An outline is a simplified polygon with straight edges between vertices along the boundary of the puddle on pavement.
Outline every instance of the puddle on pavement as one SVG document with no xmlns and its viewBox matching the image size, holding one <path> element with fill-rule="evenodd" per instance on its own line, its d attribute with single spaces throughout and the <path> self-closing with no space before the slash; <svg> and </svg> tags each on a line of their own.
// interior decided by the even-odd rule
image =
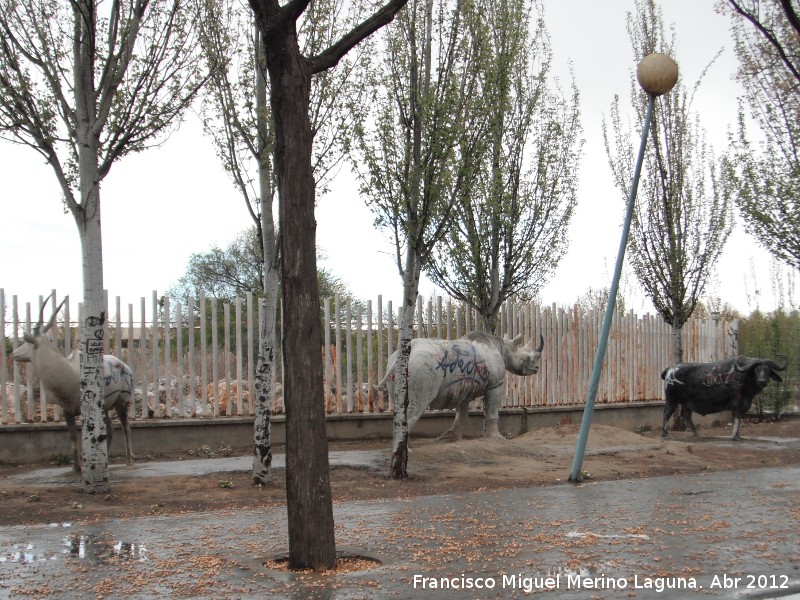
<svg viewBox="0 0 800 600">
<path fill-rule="evenodd" d="M 10 549 L 0 556 L 0 563 L 19 563 L 24 564 L 55 560 L 61 557 L 70 557 L 97 563 L 121 560 L 144 562 L 148 559 L 146 545 L 119 541 L 107 541 L 94 535 L 75 533 L 63 537 L 59 543 L 21 543 L 13 544 Z M 52 523 L 50 528 L 71 528 L 71 523 Z"/>
<path fill-rule="evenodd" d="M 603 562 L 603 564 L 590 566 L 561 566 L 548 568 L 547 577 L 555 577 L 560 576 L 574 578 L 574 577 L 585 578 L 590 578 L 612 570 L 612 565 Z"/>
<path fill-rule="evenodd" d="M 33 563 L 57 559 L 57 556 L 53 553 L 47 553 L 44 549 L 38 548 L 33 544 L 14 544 L 9 551 L 0 557 L 0 563 Z"/>
<path fill-rule="evenodd" d="M 107 541 L 91 535 L 72 535 L 64 538 L 64 548 L 63 553 L 79 559 L 88 559 L 94 562 L 102 562 L 112 559 L 118 559 L 142 562 L 147 560 L 147 550 L 146 545 L 119 541 Z"/>
</svg>

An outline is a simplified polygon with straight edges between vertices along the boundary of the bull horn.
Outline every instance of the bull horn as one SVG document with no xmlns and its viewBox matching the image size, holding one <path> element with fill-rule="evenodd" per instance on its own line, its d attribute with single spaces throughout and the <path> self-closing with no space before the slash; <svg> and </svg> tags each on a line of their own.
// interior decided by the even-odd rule
<svg viewBox="0 0 800 600">
<path fill-rule="evenodd" d="M 542 349 L 543 351 L 544 344 L 544 340 L 542 334 L 540 334 L 540 343 L 536 351 L 537 352 L 541 353 Z"/>
<path fill-rule="evenodd" d="M 783 358 L 784 364 L 781 366 L 775 362 L 771 360 L 766 361 L 768 365 L 772 370 L 777 371 L 785 371 L 788 366 L 789 361 L 788 356 L 784 355 L 777 355 Z"/>
<path fill-rule="evenodd" d="M 739 356 L 734 360 L 735 367 L 738 371 L 743 372 L 748 370 L 753 367 L 753 366 L 758 363 L 763 361 L 757 358 L 752 358 L 745 356 Z"/>
</svg>

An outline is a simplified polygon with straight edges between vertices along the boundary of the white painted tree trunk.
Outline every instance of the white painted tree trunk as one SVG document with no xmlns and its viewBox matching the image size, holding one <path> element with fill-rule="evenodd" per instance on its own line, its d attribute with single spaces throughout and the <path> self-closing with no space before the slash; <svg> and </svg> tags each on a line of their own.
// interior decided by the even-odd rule
<svg viewBox="0 0 800 600">
<path fill-rule="evenodd" d="M 107 436 L 112 432 L 107 432 L 104 417 L 104 393 L 103 360 L 106 322 L 103 274 L 100 205 L 100 185 L 97 95 L 94 83 L 95 63 L 94 26 L 97 16 L 92 4 L 84 3 L 82 16 L 76 14 L 76 36 L 73 48 L 76 109 L 75 108 L 80 204 L 72 209 L 81 240 L 83 267 L 83 314 L 80 326 L 81 421 L 83 486 L 87 492 L 100 493 L 109 491 Z"/>
<path fill-rule="evenodd" d="M 254 386 L 255 390 L 254 449 L 252 479 L 254 484 L 269 484 L 272 480 L 271 466 L 272 460 L 271 437 L 271 424 L 270 417 L 273 391 L 272 386 L 272 376 L 274 361 L 275 339 L 275 320 L 277 297 L 277 285 L 275 285 L 275 294 L 270 297 L 267 290 L 266 297 L 262 300 L 263 308 L 260 314 L 259 331 L 259 349 Z"/>
<path fill-rule="evenodd" d="M 103 280 L 102 248 L 99 200 L 99 187 L 95 184 L 82 204 L 82 209 L 76 217 L 81 239 L 83 266 L 83 311 L 80 326 L 81 428 L 82 450 L 82 473 L 84 489 L 92 493 L 109 492 L 107 436 L 106 425 L 104 419 L 104 392 L 103 361 L 106 320 Z"/>
<path fill-rule="evenodd" d="M 413 248 L 409 245 L 407 252 L 406 268 L 404 274 L 404 294 L 402 316 L 399 326 L 398 352 L 394 372 L 395 379 L 393 425 L 393 448 L 391 468 L 391 476 L 395 479 L 407 479 L 408 441 L 409 434 L 407 417 L 409 404 L 408 387 L 408 369 L 414 320 L 414 311 L 418 294 L 420 272 L 419 261 Z"/>
<path fill-rule="evenodd" d="M 264 278 L 264 296 L 259 325 L 259 351 L 254 385 L 255 389 L 254 450 L 252 479 L 254 484 L 266 484 L 272 481 L 271 468 L 272 457 L 271 444 L 271 426 L 270 417 L 273 393 L 272 386 L 276 337 L 276 320 L 279 280 L 276 239 L 271 201 L 262 200 L 261 215 L 263 239 L 263 251 L 265 259 L 263 264 Z"/>
<path fill-rule="evenodd" d="M 271 466 L 272 459 L 271 438 L 271 407 L 274 392 L 272 388 L 276 337 L 275 332 L 279 285 L 278 249 L 273 214 L 273 199 L 272 176 L 266 143 L 268 137 L 270 108 L 267 102 L 267 87 L 266 74 L 263 70 L 266 61 L 260 32 L 256 30 L 254 38 L 256 59 L 255 69 L 257 122 L 259 144 L 258 151 L 260 157 L 259 170 L 260 220 L 262 239 L 262 271 L 264 290 L 263 308 L 260 312 L 259 331 L 259 348 L 254 386 L 255 391 L 254 446 L 252 480 L 255 485 L 270 483 L 272 479 Z"/>
</svg>

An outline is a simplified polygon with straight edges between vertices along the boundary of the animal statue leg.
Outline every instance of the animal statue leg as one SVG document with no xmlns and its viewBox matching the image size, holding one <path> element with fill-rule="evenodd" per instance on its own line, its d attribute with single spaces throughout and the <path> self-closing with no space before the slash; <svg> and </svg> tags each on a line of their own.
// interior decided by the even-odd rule
<svg viewBox="0 0 800 600">
<path fill-rule="evenodd" d="M 64 417 L 67 427 L 71 443 L 73 455 L 73 472 L 81 472 L 81 463 L 79 459 L 77 430 L 75 420 L 76 416 L 65 411 L 64 413 Z"/>
<path fill-rule="evenodd" d="M 679 405 L 676 403 L 672 403 L 667 399 L 664 409 L 662 426 L 661 431 L 661 437 L 664 438 L 668 437 L 668 424 L 669 420 L 674 412 Z"/>
<path fill-rule="evenodd" d="M 117 415 L 120 420 L 125 443 L 126 459 L 126 464 L 131 467 L 134 463 L 134 456 L 132 451 L 130 426 L 128 414 L 128 408 L 129 402 L 122 403 L 118 402 L 115 407 Z"/>
<path fill-rule="evenodd" d="M 484 419 L 483 438 L 498 438 L 503 439 L 498 429 L 499 413 L 499 407 L 504 394 L 504 385 L 496 388 L 489 390 L 484 397 Z"/>
<path fill-rule="evenodd" d="M 113 426 L 109 412 L 106 410 L 104 410 L 103 415 L 106 428 L 106 439 L 107 449 L 110 453 L 111 444 L 113 436 Z"/>
<path fill-rule="evenodd" d="M 732 413 L 734 420 L 732 438 L 733 441 L 737 441 L 741 439 L 740 435 L 741 417 L 736 411 Z"/>
<path fill-rule="evenodd" d="M 694 437 L 698 437 L 698 431 L 692 419 L 692 412 L 687 406 L 682 406 L 681 414 L 685 422 L 689 427 Z"/>
<path fill-rule="evenodd" d="M 469 403 L 463 403 L 457 407 L 453 424 L 446 432 L 436 438 L 437 441 L 460 441 L 463 437 L 463 426 L 468 418 L 469 407 Z"/>
</svg>

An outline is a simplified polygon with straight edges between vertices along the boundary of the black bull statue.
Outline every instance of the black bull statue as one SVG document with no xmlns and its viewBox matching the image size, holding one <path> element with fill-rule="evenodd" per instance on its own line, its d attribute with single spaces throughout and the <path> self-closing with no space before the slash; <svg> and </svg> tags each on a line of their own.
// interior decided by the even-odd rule
<svg viewBox="0 0 800 600">
<path fill-rule="evenodd" d="M 739 356 L 725 361 L 709 363 L 686 363 L 669 367 L 662 372 L 661 377 L 664 381 L 665 405 L 662 427 L 662 438 L 667 436 L 667 422 L 677 408 L 681 405 L 681 414 L 695 436 L 697 436 L 697 430 L 692 420 L 692 411 L 704 415 L 730 410 L 734 421 L 732 440 L 740 439 L 739 432 L 742 418 L 750 409 L 754 396 L 763 390 L 771 379 L 780 382 L 781 378 L 776 372 L 786 370 L 788 359 L 784 365 L 779 365 L 772 360 Z"/>
</svg>

